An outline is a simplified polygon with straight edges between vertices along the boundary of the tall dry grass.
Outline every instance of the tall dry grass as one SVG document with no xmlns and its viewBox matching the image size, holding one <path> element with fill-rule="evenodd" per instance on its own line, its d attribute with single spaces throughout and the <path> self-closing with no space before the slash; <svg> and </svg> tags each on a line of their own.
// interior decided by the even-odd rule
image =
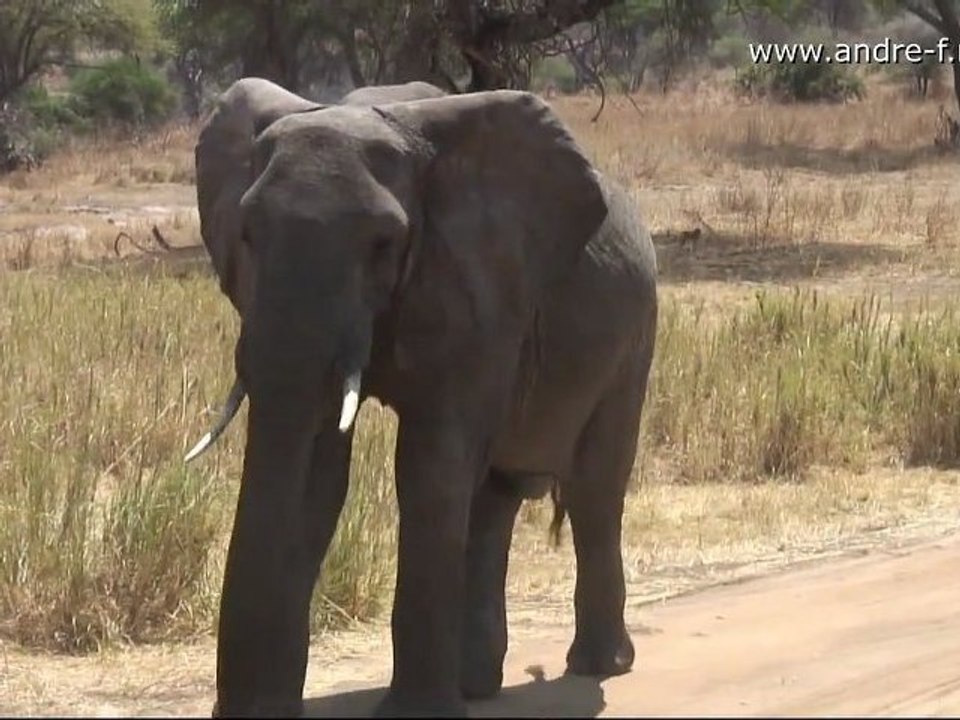
<svg viewBox="0 0 960 720">
<path fill-rule="evenodd" d="M 148 641 L 206 631 L 214 614 L 242 459 L 243 417 L 203 461 L 185 467 L 182 452 L 203 432 L 232 380 L 232 350 L 237 324 L 232 310 L 206 274 L 181 278 L 76 271 L 9 273 L 0 278 L 0 632 L 29 644 L 78 651 L 121 640 Z M 392 581 L 391 561 L 395 530 L 390 451 L 393 430 L 383 411 L 364 407 L 346 509 L 317 594 L 315 624 L 318 628 L 377 613 Z"/>
<path fill-rule="evenodd" d="M 183 466 L 182 451 L 202 432 L 232 379 L 231 352 L 237 322 L 209 278 L 70 273 L 20 273 L 4 275 L 0 290 L 0 608 L 3 632 L 27 643 L 80 651 L 118 640 L 148 641 L 209 630 L 213 617 L 241 462 L 243 417 L 202 462 Z M 753 308 L 708 322 L 688 307 L 666 303 L 640 447 L 675 465 L 680 481 L 799 479 L 816 463 L 864 468 L 874 452 L 893 455 L 908 463 L 954 464 L 960 456 L 960 319 L 951 311 L 894 318 L 875 300 L 825 302 L 812 293 L 759 296 Z M 380 614 L 388 600 L 394 572 L 396 517 L 391 468 L 396 419 L 387 410 L 367 405 L 356 442 L 349 498 L 314 601 L 315 628 Z"/>
<path fill-rule="evenodd" d="M 21 170 L 8 174 L 3 180 L 16 190 L 49 190 L 51 186 L 74 185 L 124 187 L 148 184 L 169 183 L 193 184 L 195 178 L 194 149 L 199 122 L 172 122 L 153 132 L 131 135 L 112 130 L 99 132 L 91 136 L 71 137 L 63 148 L 46 160 L 40 173 Z"/>
<path fill-rule="evenodd" d="M 951 308 L 934 313 L 922 309 L 907 315 L 892 315 L 879 298 L 827 301 L 813 292 L 796 290 L 791 293 L 758 293 L 753 307 L 735 312 L 723 321 L 705 321 L 696 309 L 668 303 L 661 315 L 656 366 L 643 426 L 647 444 L 665 454 L 676 467 L 678 478 L 688 482 L 755 481 L 772 478 L 801 479 L 814 465 L 863 469 L 880 458 L 907 464 L 955 466 L 960 462 L 960 407 L 955 400 L 960 380 L 960 319 Z"/>
<path fill-rule="evenodd" d="M 931 246 L 954 247 L 960 244 L 960 228 L 951 209 L 960 203 L 960 192 L 951 181 L 954 158 L 933 147 L 939 100 L 918 101 L 907 96 L 901 83 L 892 84 L 875 78 L 869 80 L 867 100 L 840 105 L 782 104 L 737 99 L 728 88 L 715 82 L 683 88 L 664 97 L 652 91 L 634 97 L 639 111 L 625 99 L 612 95 L 597 123 L 591 122 L 599 100 L 589 97 L 559 98 L 550 102 L 588 149 L 592 159 L 604 170 L 637 192 L 649 224 L 656 231 L 671 231 L 704 222 L 720 235 L 741 238 L 750 246 L 820 242 L 912 244 L 924 240 Z"/>
<path fill-rule="evenodd" d="M 186 469 L 178 459 L 190 429 L 196 431 L 203 408 L 229 380 L 229 357 L 224 351 L 233 324 L 202 281 L 168 282 L 161 278 L 115 279 L 75 271 L 69 274 L 21 273 L 3 275 L 0 285 L 0 518 L 0 613 L 5 631 L 25 641 L 81 650 L 115 638 L 145 639 L 189 623 L 210 598 L 207 558 L 217 545 L 224 522 L 222 502 L 216 502 L 226 487 L 213 465 Z"/>
</svg>

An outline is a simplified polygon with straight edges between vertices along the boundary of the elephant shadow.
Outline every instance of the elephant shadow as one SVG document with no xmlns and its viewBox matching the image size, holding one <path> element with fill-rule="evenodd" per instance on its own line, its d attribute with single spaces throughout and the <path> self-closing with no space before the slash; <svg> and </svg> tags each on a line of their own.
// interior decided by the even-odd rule
<svg viewBox="0 0 960 720">
<path fill-rule="evenodd" d="M 579 717 L 596 717 L 606 706 L 600 679 L 565 674 L 550 680 L 546 679 L 541 668 L 535 666 L 527 670 L 534 678 L 530 682 L 503 688 L 497 697 L 489 700 L 469 702 L 469 717 L 477 718 L 542 717 L 572 718 Z M 344 717 L 371 717 L 376 706 L 386 692 L 386 686 L 343 692 L 305 700 L 304 717 L 311 718 Z"/>
</svg>

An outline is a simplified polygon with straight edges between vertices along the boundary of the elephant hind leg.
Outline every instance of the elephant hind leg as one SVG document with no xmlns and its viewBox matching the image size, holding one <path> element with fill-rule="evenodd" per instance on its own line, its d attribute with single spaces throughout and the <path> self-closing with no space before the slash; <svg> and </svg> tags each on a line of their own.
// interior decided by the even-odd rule
<svg viewBox="0 0 960 720">
<path fill-rule="evenodd" d="M 480 699 L 494 696 L 501 689 L 503 660 L 507 649 L 507 635 L 505 597 L 505 584 L 510 546 L 515 519 L 524 495 L 511 479 L 494 470 L 490 472 L 477 491 L 472 504 L 468 539 L 464 630 L 462 648 L 461 692 L 466 699 Z"/>
<path fill-rule="evenodd" d="M 562 502 L 572 526 L 577 568 L 575 595 L 576 634 L 567 656 L 568 673 L 589 676 L 611 676 L 629 672 L 634 662 L 634 647 L 624 624 L 625 586 L 621 549 L 621 529 L 625 494 L 636 453 L 640 418 L 650 361 L 637 363 L 623 369 L 623 378 L 601 402 L 591 417 L 579 440 L 572 476 L 561 487 Z"/>
</svg>

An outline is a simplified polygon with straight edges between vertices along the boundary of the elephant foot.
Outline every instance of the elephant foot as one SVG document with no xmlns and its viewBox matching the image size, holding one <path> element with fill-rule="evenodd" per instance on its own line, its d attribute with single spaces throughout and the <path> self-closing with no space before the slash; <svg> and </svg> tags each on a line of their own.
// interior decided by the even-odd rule
<svg viewBox="0 0 960 720">
<path fill-rule="evenodd" d="M 461 691 L 465 700 L 482 700 L 492 698 L 500 692 L 503 680 L 502 664 L 497 663 L 466 662 L 462 669 Z"/>
<path fill-rule="evenodd" d="M 507 634 L 503 606 L 500 602 L 499 610 L 492 612 L 477 611 L 475 603 L 470 609 L 474 611 L 468 615 L 465 627 L 461 656 L 460 686 L 462 696 L 467 700 L 481 700 L 493 697 L 500 691 L 503 681 L 503 664 L 507 649 Z"/>
<path fill-rule="evenodd" d="M 374 718 L 404 718 L 427 717 L 468 718 L 466 703 L 460 698 L 445 701 L 428 699 L 411 699 L 398 697 L 391 690 L 378 704 L 373 713 Z"/>
<path fill-rule="evenodd" d="M 634 646 L 628 634 L 624 630 L 620 637 L 613 642 L 600 642 L 575 639 L 567 655 L 567 672 L 575 675 L 601 677 L 610 677 L 625 674 L 631 671 L 635 657 Z"/>
<path fill-rule="evenodd" d="M 248 717 L 298 718 L 303 716 L 303 704 L 302 699 L 295 702 L 285 703 L 260 703 L 243 709 L 235 708 L 229 708 L 225 711 L 221 711 L 221 703 L 217 700 L 212 707 L 211 718 Z"/>
</svg>

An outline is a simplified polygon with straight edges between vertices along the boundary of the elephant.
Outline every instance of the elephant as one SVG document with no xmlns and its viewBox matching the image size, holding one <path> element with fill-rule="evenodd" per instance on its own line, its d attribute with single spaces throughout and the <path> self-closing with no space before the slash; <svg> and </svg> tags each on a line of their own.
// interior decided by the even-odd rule
<svg viewBox="0 0 960 720">
<path fill-rule="evenodd" d="M 338 103 L 344 105 L 372 105 L 441 97 L 448 96 L 447 92 L 429 83 L 421 81 L 412 81 L 407 83 L 391 85 L 368 86 L 357 88 L 346 94 Z"/>
<path fill-rule="evenodd" d="M 515 518 L 524 499 L 554 498 L 554 531 L 569 516 L 575 554 L 574 635 L 566 657 L 568 673 L 602 677 L 630 672 L 636 654 L 624 620 L 625 590 L 620 529 L 654 352 L 657 318 L 657 261 L 651 238 L 628 191 L 598 171 L 549 105 L 528 91 L 500 90 L 406 100 L 395 97 L 320 107 L 260 79 L 242 78 L 223 94 L 201 130 L 196 149 L 198 203 L 202 235 L 225 293 L 240 314 L 233 395 L 249 401 L 242 477 L 223 578 L 218 629 L 216 715 L 301 715 L 308 649 L 310 597 L 345 500 L 357 408 L 368 397 L 394 410 L 398 420 L 394 478 L 399 514 L 397 581 L 391 621 L 393 678 L 376 714 L 466 716 L 466 701 L 494 696 L 502 688 L 507 636 L 505 582 Z"/>
</svg>

